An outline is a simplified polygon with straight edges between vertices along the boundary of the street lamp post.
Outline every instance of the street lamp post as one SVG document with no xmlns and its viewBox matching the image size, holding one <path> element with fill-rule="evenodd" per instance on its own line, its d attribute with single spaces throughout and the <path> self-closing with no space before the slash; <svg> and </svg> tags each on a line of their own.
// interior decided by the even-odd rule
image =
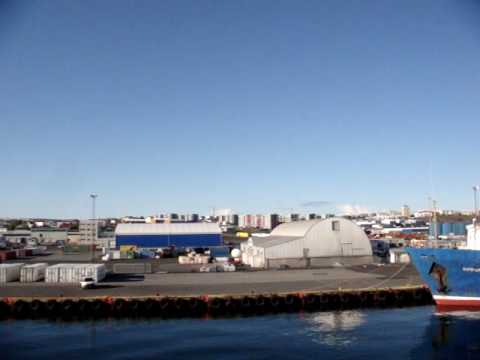
<svg viewBox="0 0 480 360">
<path fill-rule="evenodd" d="M 472 223 L 473 223 L 474 237 L 473 242 L 472 242 L 476 247 L 477 235 L 477 230 L 478 210 L 478 191 L 480 190 L 480 186 L 476 185 L 474 187 L 473 185 L 474 199 L 474 215 Z"/>
<path fill-rule="evenodd" d="M 474 204 L 475 210 L 474 214 L 475 218 L 477 217 L 478 213 L 478 191 L 480 190 L 480 186 L 476 185 L 474 187 L 473 185 L 474 197 Z"/>
<path fill-rule="evenodd" d="M 434 232 L 434 241 L 435 247 L 438 247 L 438 231 L 437 212 L 437 203 L 435 199 L 432 200 L 433 208 L 433 214 Z"/>
<path fill-rule="evenodd" d="M 91 261 L 93 262 L 95 259 L 95 254 L 94 250 L 97 239 L 98 230 L 96 218 L 95 208 L 96 204 L 96 198 L 99 196 L 96 194 L 90 194 L 90 196 L 92 200 L 92 219 L 94 223 L 94 236 L 92 240 L 91 253 Z"/>
<path fill-rule="evenodd" d="M 438 247 L 437 239 L 438 237 L 437 217 L 437 204 L 436 200 L 430 197 L 429 196 L 429 201 L 431 201 L 432 210 L 431 223 L 432 228 L 433 242 L 432 246 L 434 247 Z"/>
</svg>

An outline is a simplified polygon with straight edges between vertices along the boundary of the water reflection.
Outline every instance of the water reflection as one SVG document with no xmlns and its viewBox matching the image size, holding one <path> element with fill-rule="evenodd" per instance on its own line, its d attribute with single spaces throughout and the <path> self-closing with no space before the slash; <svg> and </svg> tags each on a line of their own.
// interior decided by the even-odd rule
<svg viewBox="0 0 480 360">
<path fill-rule="evenodd" d="M 354 330 L 366 322 L 366 316 L 364 313 L 357 311 L 344 311 L 342 312 L 332 312 L 318 313 L 307 317 L 306 319 L 309 324 L 307 335 L 311 336 L 314 342 L 335 347 L 344 347 L 351 344 L 357 340 L 356 332 Z"/>
<path fill-rule="evenodd" d="M 0 360 L 41 358 L 96 359 L 122 358 L 181 359 L 198 357 L 238 359 L 250 358 L 284 358 L 289 356 L 294 358 L 351 359 L 368 359 L 386 357 L 390 360 L 397 359 L 480 359 L 480 312 L 435 313 L 434 307 L 294 314 L 228 319 L 203 320 L 197 319 L 169 320 L 147 320 L 133 319 L 84 322 L 13 321 L 0 323 Z"/>
<path fill-rule="evenodd" d="M 480 359 L 480 312 L 466 312 L 437 312 L 431 315 L 430 323 L 427 327 L 424 339 L 420 348 L 413 351 L 416 356 L 444 359 L 454 358 L 465 359 Z"/>
</svg>

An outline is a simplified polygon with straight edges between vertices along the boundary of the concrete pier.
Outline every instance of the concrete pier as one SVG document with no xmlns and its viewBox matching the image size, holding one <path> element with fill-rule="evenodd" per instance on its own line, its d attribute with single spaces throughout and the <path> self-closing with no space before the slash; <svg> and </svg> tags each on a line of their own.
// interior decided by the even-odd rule
<svg viewBox="0 0 480 360">
<path fill-rule="evenodd" d="M 378 266 L 368 265 L 364 266 L 295 270 L 281 270 L 246 272 L 220 273 L 159 273 L 140 275 L 111 275 L 95 289 L 83 290 L 76 284 L 50 284 L 42 282 L 25 284 L 16 282 L 4 284 L 0 287 L 0 297 L 26 297 L 31 298 L 54 297 L 106 297 L 185 296 L 260 294 L 323 291 L 342 289 L 365 289 L 421 286 L 422 282 L 413 266 L 395 265 Z"/>
<path fill-rule="evenodd" d="M 84 290 L 77 285 L 36 283 L 10 283 L 0 286 L 0 319 L 46 318 L 83 319 L 115 317 L 182 317 L 256 315 L 285 312 L 341 310 L 359 308 L 418 306 L 433 303 L 430 292 L 421 282 L 414 268 L 408 265 L 382 266 L 371 265 L 346 268 L 334 268 L 299 270 L 226 273 L 161 273 L 131 276 L 111 276 L 94 289 Z"/>
</svg>

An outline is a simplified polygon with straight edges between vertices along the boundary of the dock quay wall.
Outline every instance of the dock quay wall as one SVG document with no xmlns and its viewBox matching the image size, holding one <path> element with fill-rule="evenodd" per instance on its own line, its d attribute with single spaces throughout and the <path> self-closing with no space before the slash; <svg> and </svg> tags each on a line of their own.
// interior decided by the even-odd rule
<svg viewBox="0 0 480 360">
<path fill-rule="evenodd" d="M 154 318 L 213 317 L 244 316 L 306 311 L 307 312 L 345 310 L 368 308 L 386 308 L 431 305 L 433 301 L 430 291 L 424 287 L 405 287 L 407 288 L 350 290 L 296 293 L 272 294 L 234 296 L 162 297 L 129 298 L 125 297 L 113 298 L 109 297 L 97 298 L 0 298 L 0 319 L 24 319 L 53 318 L 69 320 L 74 320 L 109 318 L 127 318 L 131 317 Z"/>
<path fill-rule="evenodd" d="M 336 265 L 334 264 L 341 264 L 341 266 L 355 266 L 360 265 L 369 264 L 373 263 L 373 256 L 353 256 L 351 257 L 322 257 L 300 258 L 289 258 L 267 259 L 265 268 L 270 269 L 277 269 L 281 268 L 298 269 L 303 269 L 313 267 L 331 267 Z"/>
</svg>

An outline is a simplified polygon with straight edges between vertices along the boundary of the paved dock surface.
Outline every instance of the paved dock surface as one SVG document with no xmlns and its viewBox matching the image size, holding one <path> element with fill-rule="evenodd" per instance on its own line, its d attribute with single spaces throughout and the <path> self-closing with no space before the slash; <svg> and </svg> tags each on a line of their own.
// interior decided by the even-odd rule
<svg viewBox="0 0 480 360">
<path fill-rule="evenodd" d="M 363 266 L 332 268 L 292 270 L 275 270 L 248 272 L 216 273 L 159 273 L 127 276 L 121 275 L 110 276 L 95 289 L 85 290 L 74 284 L 51 284 L 42 282 L 27 284 L 15 282 L 0 285 L 0 297 L 100 297 L 104 296 L 121 297 L 166 296 L 182 296 L 260 294 L 315 291 L 343 289 L 388 288 L 422 285 L 422 281 L 412 265 L 388 265 L 382 266 L 368 265 Z"/>
</svg>

